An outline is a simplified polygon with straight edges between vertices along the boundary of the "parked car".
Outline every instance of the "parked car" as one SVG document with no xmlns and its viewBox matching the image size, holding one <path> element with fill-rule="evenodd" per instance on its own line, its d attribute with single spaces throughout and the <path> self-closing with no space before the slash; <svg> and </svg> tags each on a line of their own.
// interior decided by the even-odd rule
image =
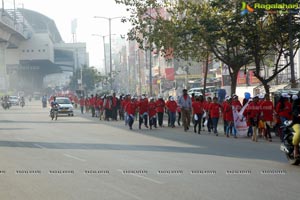
<svg viewBox="0 0 300 200">
<path fill-rule="evenodd" d="M 215 97 L 217 94 L 217 88 L 214 86 L 207 86 L 206 89 L 205 93 L 205 97 Z M 198 95 L 202 95 L 203 89 L 204 88 L 198 87 L 196 88 L 192 88 L 188 90 L 188 94 L 191 96 L 193 92 L 196 96 Z"/>
<path fill-rule="evenodd" d="M 58 104 L 59 105 L 58 110 L 58 114 L 66 114 L 70 116 L 74 116 L 73 108 L 74 110 L 72 103 L 68 97 L 56 97 L 56 101 Z"/>
<path fill-rule="evenodd" d="M 9 96 L 9 101 L 11 104 L 12 105 L 19 105 L 19 100 L 18 96 Z"/>
</svg>

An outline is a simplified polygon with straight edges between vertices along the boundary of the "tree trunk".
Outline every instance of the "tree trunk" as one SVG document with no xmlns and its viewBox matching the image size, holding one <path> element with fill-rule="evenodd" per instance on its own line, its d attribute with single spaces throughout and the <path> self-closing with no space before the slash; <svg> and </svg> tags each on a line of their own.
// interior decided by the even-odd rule
<svg viewBox="0 0 300 200">
<path fill-rule="evenodd" d="M 236 93 L 237 79 L 239 71 L 240 70 L 233 70 L 231 74 L 230 72 L 231 80 L 231 95 Z"/>
<path fill-rule="evenodd" d="M 270 85 L 269 87 L 268 82 L 264 81 L 262 83 L 264 87 L 265 91 L 266 94 L 270 94 Z"/>
<path fill-rule="evenodd" d="M 203 92 L 203 97 L 207 97 L 205 95 L 206 91 L 205 93 L 207 81 L 208 68 L 209 58 L 209 53 L 207 53 L 207 55 L 205 63 L 205 68 L 204 79 L 203 90 L 202 94 Z"/>
</svg>

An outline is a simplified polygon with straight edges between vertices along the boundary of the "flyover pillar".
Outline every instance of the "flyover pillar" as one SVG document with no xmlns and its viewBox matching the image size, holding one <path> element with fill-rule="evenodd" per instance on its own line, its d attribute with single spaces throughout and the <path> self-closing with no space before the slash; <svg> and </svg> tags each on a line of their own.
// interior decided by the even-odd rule
<svg viewBox="0 0 300 200">
<path fill-rule="evenodd" d="M 6 54 L 7 42 L 0 42 L 0 91 L 5 92 L 7 92 L 8 85 L 6 69 L 5 54 Z"/>
</svg>

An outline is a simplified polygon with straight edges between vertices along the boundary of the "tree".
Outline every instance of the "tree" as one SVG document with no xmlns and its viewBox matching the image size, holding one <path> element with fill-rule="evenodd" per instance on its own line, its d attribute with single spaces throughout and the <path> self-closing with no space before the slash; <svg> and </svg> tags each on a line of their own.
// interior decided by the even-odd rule
<svg viewBox="0 0 300 200">
<path fill-rule="evenodd" d="M 172 1 L 162 1 L 161 5 L 154 1 L 149 0 L 141 1 L 129 1 L 116 1 L 132 8 L 127 10 L 132 12 L 131 18 L 128 20 L 132 22 L 133 27 L 129 34 L 129 38 L 137 40 L 140 44 L 140 48 L 145 48 L 142 38 L 147 38 L 150 42 L 154 42 L 157 47 L 166 55 L 172 48 L 171 54 L 176 58 L 186 60 L 191 59 L 197 61 L 205 61 L 209 58 L 208 54 L 213 53 L 215 57 L 228 65 L 232 81 L 231 90 L 233 94 L 235 92 L 237 75 L 241 67 L 247 64 L 252 60 L 249 54 L 244 47 L 242 30 L 238 23 L 241 21 L 241 16 L 232 9 L 233 0 L 227 1 L 216 0 L 209 2 L 199 2 L 179 0 L 175 5 Z M 150 23 L 153 32 L 146 31 Z M 163 7 L 167 12 L 165 15 L 161 15 Z"/>
<path fill-rule="evenodd" d="M 207 53 L 211 53 L 218 59 L 228 66 L 231 79 L 231 93 L 235 93 L 237 76 L 241 68 L 251 63 L 255 63 L 255 74 L 260 81 L 264 84 L 266 91 L 268 91 L 268 83 L 272 80 L 290 64 L 288 63 L 283 67 L 279 67 L 279 60 L 281 56 L 285 54 L 288 47 L 288 32 L 292 31 L 294 46 L 299 47 L 299 24 L 296 23 L 297 19 L 295 15 L 289 24 L 285 15 L 279 15 L 270 17 L 262 11 L 241 15 L 241 10 L 242 0 L 228 0 L 192 1 L 180 0 L 176 1 L 168 0 L 157 1 L 151 0 L 138 1 L 130 0 L 116 0 L 116 2 L 122 3 L 130 7 L 132 14 L 129 20 L 132 22 L 133 27 L 129 34 L 129 38 L 137 40 L 140 44 L 140 48 L 145 48 L 144 38 L 153 43 L 167 55 L 170 51 L 175 58 L 190 59 L 200 61 L 204 58 L 208 58 Z M 270 54 L 278 57 L 275 63 L 274 74 L 269 77 L 263 77 L 260 72 L 263 67 L 262 63 Z M 167 11 L 165 15 L 161 14 L 162 7 Z M 146 28 L 152 27 L 151 32 Z M 265 4 L 270 1 L 264 0 Z M 269 39 L 274 37 L 274 41 Z M 293 26 L 287 27 L 288 24 Z"/>
<path fill-rule="evenodd" d="M 78 80 L 81 80 L 81 74 L 82 74 L 82 83 L 84 87 L 85 90 L 90 91 L 94 90 L 95 88 L 95 84 L 100 82 L 104 81 L 106 77 L 101 75 L 94 67 L 91 67 L 83 66 L 82 71 L 82 73 L 81 73 L 81 69 L 77 69 L 74 73 L 71 79 L 69 86 L 71 90 L 75 90 L 80 89 L 80 84 L 78 84 Z"/>
<path fill-rule="evenodd" d="M 290 34 L 294 36 L 292 41 L 292 45 L 295 50 L 293 53 L 292 58 L 294 58 L 299 47 L 299 36 L 300 24 L 295 22 L 300 19 L 296 16 L 292 16 L 292 19 L 289 23 L 289 14 L 285 13 L 275 12 L 271 14 L 266 14 L 264 10 L 258 10 L 255 12 L 244 16 L 243 22 L 245 30 L 249 33 L 245 35 L 246 47 L 253 58 L 255 66 L 255 71 L 254 75 L 260 80 L 264 87 L 266 93 L 269 93 L 269 84 L 276 76 L 290 65 L 290 60 L 287 61 L 284 66 L 279 66 L 281 58 L 289 54 L 289 39 Z M 261 73 L 263 67 L 265 67 L 266 59 L 270 59 L 270 55 L 273 55 L 273 62 L 272 67 L 274 66 L 273 74 L 271 76 L 267 76 Z M 270 1 L 265 1 L 266 4 Z"/>
</svg>

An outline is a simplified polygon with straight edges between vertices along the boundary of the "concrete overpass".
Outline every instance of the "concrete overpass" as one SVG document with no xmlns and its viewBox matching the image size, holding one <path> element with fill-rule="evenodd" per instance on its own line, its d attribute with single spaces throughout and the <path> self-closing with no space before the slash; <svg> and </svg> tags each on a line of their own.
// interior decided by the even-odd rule
<svg viewBox="0 0 300 200">
<path fill-rule="evenodd" d="M 14 90 L 33 91 L 41 91 L 43 84 L 43 80 L 46 75 L 65 72 L 73 72 L 75 64 L 75 48 L 70 48 L 70 44 L 66 44 L 63 41 L 54 21 L 46 16 L 34 11 L 25 9 L 5 10 L 0 10 L 0 91 Z M 83 46 L 85 51 L 85 43 Z M 65 44 L 67 48 L 63 48 Z"/>
</svg>

